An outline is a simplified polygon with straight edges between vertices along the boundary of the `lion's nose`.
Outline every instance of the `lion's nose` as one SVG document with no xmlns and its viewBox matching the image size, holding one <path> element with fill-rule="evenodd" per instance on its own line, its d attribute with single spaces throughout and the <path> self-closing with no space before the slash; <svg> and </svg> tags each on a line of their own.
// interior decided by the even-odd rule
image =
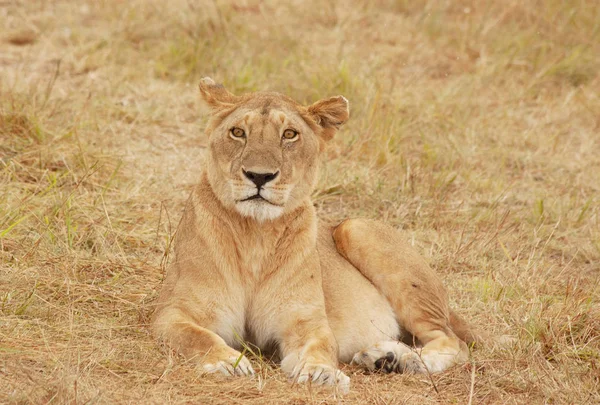
<svg viewBox="0 0 600 405">
<path fill-rule="evenodd" d="M 279 172 L 271 173 L 259 173 L 243 170 L 245 177 L 252 181 L 259 189 L 265 184 L 273 180 L 278 176 Z"/>
</svg>

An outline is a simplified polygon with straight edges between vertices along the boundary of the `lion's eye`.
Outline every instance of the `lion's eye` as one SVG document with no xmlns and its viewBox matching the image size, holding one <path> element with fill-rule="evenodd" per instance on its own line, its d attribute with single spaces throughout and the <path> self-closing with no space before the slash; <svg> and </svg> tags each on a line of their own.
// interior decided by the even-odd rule
<svg viewBox="0 0 600 405">
<path fill-rule="evenodd" d="M 232 136 L 236 138 L 241 138 L 245 137 L 245 132 L 241 128 L 233 127 L 230 131 Z"/>
<path fill-rule="evenodd" d="M 283 133 L 283 138 L 287 140 L 292 140 L 298 137 L 299 133 L 296 131 L 292 129 L 286 129 Z"/>
</svg>

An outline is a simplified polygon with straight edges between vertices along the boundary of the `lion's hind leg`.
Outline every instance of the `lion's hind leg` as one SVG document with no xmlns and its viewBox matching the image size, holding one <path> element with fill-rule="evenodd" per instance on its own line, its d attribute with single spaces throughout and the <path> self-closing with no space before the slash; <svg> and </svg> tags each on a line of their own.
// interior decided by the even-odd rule
<svg viewBox="0 0 600 405">
<path fill-rule="evenodd" d="M 411 333 L 422 347 L 418 349 L 407 351 L 403 349 L 395 356 L 394 371 L 409 372 L 439 372 L 468 359 L 468 349 L 466 344 L 456 336 L 451 327 L 447 293 L 439 277 L 402 237 L 398 230 L 379 222 L 367 220 L 347 220 L 336 228 L 333 235 L 338 251 L 366 277 L 371 281 L 390 303 L 401 327 Z M 374 364 L 382 357 L 377 358 L 377 350 L 367 349 L 368 357 Z M 389 351 L 395 354 L 400 346 L 395 346 L 397 350 Z M 387 352 L 378 354 L 387 356 Z"/>
</svg>

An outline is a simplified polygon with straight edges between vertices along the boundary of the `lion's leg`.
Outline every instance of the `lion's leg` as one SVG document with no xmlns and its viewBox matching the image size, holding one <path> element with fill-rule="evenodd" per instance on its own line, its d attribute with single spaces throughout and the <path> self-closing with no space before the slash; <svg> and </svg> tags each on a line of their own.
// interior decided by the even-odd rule
<svg viewBox="0 0 600 405">
<path fill-rule="evenodd" d="M 249 361 L 238 351 L 228 346 L 224 339 L 212 331 L 197 324 L 194 319 L 175 306 L 160 308 L 152 324 L 155 334 L 169 346 L 191 360 L 199 363 L 204 371 L 208 373 L 219 372 L 226 375 L 253 375 L 254 371 Z"/>
<path fill-rule="evenodd" d="M 395 229 L 379 222 L 367 220 L 347 220 L 336 228 L 333 235 L 338 251 L 378 288 L 381 293 L 388 299 L 394 310 L 400 325 L 417 338 L 423 346 L 421 350 L 399 353 L 398 371 L 435 372 L 442 371 L 468 358 L 468 349 L 465 343 L 458 338 L 451 329 L 447 293 L 438 276 L 410 246 Z M 387 351 L 380 351 L 383 357 L 387 357 Z"/>
<path fill-rule="evenodd" d="M 300 383 L 309 382 L 320 385 L 336 385 L 343 393 L 349 389 L 350 380 L 338 367 L 338 345 L 326 315 L 321 273 L 316 251 L 300 261 L 279 267 L 279 271 L 270 275 L 253 297 L 253 303 L 248 315 L 249 322 L 255 325 L 252 332 L 259 346 L 269 341 L 277 341 L 281 360 L 281 369 L 294 381 Z"/>
<path fill-rule="evenodd" d="M 312 313 L 300 313 L 299 311 L 290 313 L 295 319 L 288 322 L 282 322 L 282 340 L 281 351 L 282 357 L 281 369 L 298 382 L 302 383 L 311 380 L 320 384 L 331 384 L 340 385 L 344 391 L 349 385 L 349 378 L 337 369 L 337 344 L 324 315 L 316 311 Z"/>
</svg>

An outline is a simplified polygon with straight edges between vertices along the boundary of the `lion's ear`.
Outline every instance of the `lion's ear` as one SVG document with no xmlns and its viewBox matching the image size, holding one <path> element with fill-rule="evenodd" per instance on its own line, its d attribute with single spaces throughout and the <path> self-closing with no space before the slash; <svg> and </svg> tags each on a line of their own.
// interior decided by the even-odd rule
<svg viewBox="0 0 600 405">
<path fill-rule="evenodd" d="M 238 101 L 238 97 L 237 97 L 225 89 L 223 85 L 217 83 L 209 77 L 201 79 L 199 87 L 203 106 L 208 110 L 212 112 L 233 106 Z"/>
<path fill-rule="evenodd" d="M 307 108 L 310 115 L 323 129 L 322 134 L 323 138 L 328 141 L 334 136 L 337 131 L 349 118 L 349 102 L 344 96 L 337 96 L 316 102 Z"/>
</svg>

